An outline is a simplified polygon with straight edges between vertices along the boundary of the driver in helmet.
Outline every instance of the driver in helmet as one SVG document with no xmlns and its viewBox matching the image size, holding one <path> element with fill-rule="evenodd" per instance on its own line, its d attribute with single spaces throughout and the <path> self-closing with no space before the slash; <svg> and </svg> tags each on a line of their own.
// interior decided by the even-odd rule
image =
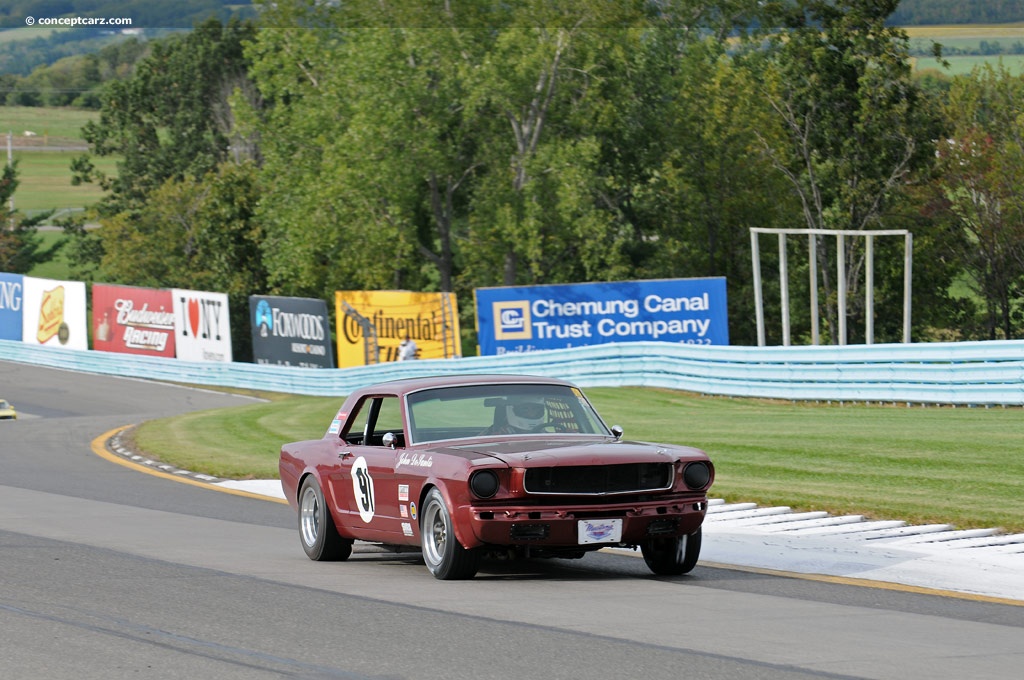
<svg viewBox="0 0 1024 680">
<path fill-rule="evenodd" d="M 534 432 L 546 422 L 546 407 L 543 398 L 528 397 L 511 401 L 505 407 L 506 425 L 488 428 L 487 434 L 518 434 Z"/>
</svg>

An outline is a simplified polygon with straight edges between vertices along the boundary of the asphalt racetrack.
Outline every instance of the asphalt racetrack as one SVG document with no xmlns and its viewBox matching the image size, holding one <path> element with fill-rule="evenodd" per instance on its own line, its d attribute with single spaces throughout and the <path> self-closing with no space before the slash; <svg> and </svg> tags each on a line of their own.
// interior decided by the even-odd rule
<svg viewBox="0 0 1024 680">
<path fill-rule="evenodd" d="M 289 506 L 269 500 L 223 493 L 204 485 L 184 484 L 118 464 L 95 453 L 91 443 L 105 433 L 155 417 L 244 403 L 244 398 L 161 384 L 74 373 L 0 361 L 0 395 L 14 403 L 22 418 L 0 423 L 0 678 L 26 679 L 209 678 L 474 678 L 697 678 L 715 680 L 742 678 L 1013 678 L 1024 664 L 1024 606 L 1011 602 L 869 587 L 701 564 L 688 576 L 662 579 L 649 574 L 641 559 L 602 552 L 577 561 L 531 561 L 515 564 L 486 563 L 476 580 L 440 583 L 431 577 L 417 554 L 392 555 L 364 546 L 346 563 L 313 563 L 303 555 Z"/>
</svg>

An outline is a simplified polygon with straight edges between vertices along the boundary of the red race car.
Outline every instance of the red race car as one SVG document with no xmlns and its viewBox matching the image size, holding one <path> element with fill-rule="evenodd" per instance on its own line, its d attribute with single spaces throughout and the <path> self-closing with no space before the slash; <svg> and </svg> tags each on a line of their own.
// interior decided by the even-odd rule
<svg viewBox="0 0 1024 680">
<path fill-rule="evenodd" d="M 528 376 L 480 375 L 408 379 L 374 385 L 355 391 L 345 401 L 322 438 L 283 445 L 278 466 L 285 496 L 298 514 L 299 535 L 304 551 L 312 560 L 346 560 L 356 539 L 399 549 L 419 545 L 429 571 L 438 579 L 472 579 L 487 552 L 516 557 L 576 557 L 604 547 L 639 547 L 649 568 L 659 576 L 688 573 L 698 561 L 708 492 L 715 472 L 707 454 L 697 449 L 622 440 L 622 428 L 606 426 L 577 386 L 564 381 Z"/>
</svg>

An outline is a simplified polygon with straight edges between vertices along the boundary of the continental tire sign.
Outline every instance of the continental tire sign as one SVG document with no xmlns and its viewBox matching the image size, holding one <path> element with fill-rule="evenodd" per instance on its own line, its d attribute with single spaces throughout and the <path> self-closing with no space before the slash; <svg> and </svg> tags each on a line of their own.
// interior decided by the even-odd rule
<svg viewBox="0 0 1024 680">
<path fill-rule="evenodd" d="M 338 368 L 398 360 L 399 345 L 407 337 L 416 344 L 416 359 L 436 359 L 462 356 L 456 297 L 453 293 L 427 293 L 404 291 L 336 291 L 335 297 L 337 326 Z"/>
<path fill-rule="evenodd" d="M 313 368 L 334 368 L 334 363 L 329 328 L 327 302 L 318 299 L 270 296 L 250 296 L 249 303 L 253 345 L 254 362 L 258 364 L 271 364 Z"/>
</svg>

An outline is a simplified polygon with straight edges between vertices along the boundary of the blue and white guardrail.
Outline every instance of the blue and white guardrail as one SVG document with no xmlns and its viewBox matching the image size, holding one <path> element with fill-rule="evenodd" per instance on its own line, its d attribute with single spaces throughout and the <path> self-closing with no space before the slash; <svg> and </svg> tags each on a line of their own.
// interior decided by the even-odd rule
<svg viewBox="0 0 1024 680">
<path fill-rule="evenodd" d="M 196 384 L 322 396 L 342 396 L 363 385 L 395 379 L 443 374 L 504 373 L 543 375 L 567 379 L 583 387 L 628 386 L 660 387 L 706 394 L 798 400 L 866 401 L 979 405 L 1024 406 L 1024 340 L 972 342 L 788 347 L 705 346 L 655 342 L 630 342 L 497 356 L 390 363 L 342 369 L 314 369 L 240 363 L 191 362 L 174 359 L 38 346 L 16 341 L 0 340 L 0 359 L 77 371 Z"/>
</svg>

